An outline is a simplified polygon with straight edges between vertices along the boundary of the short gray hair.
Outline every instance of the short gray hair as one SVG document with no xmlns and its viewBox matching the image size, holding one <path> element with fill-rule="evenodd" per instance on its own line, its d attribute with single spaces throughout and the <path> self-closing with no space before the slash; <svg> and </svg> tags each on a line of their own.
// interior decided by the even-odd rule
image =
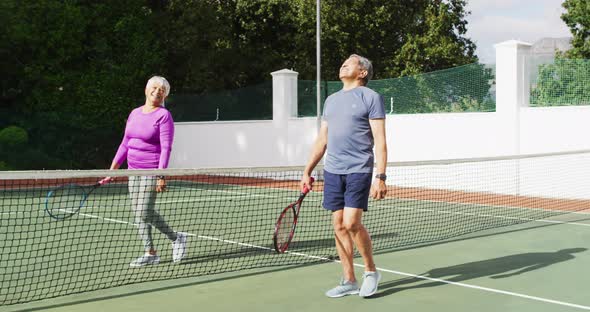
<svg viewBox="0 0 590 312">
<path fill-rule="evenodd" d="M 158 84 L 162 85 L 165 89 L 165 97 L 167 97 L 169 95 L 170 91 L 170 85 L 168 81 L 163 77 L 159 76 L 152 76 L 148 81 L 146 85 L 146 89 L 150 87 L 150 86 L 154 84 Z"/>
<path fill-rule="evenodd" d="M 365 57 L 361 56 L 357 54 L 352 54 L 348 57 L 351 58 L 357 58 L 359 62 L 359 64 L 362 70 L 366 70 L 367 74 L 363 80 L 363 81 L 365 85 L 372 79 L 373 75 L 373 69 L 372 62 L 368 59 Z"/>
</svg>

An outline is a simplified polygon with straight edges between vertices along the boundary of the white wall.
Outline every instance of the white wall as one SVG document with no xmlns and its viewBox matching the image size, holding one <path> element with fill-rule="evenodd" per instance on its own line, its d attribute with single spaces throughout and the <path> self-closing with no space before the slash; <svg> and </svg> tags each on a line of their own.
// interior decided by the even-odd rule
<svg viewBox="0 0 590 312">
<path fill-rule="evenodd" d="M 303 164 L 304 160 L 308 155 L 316 133 L 315 118 L 290 119 L 283 128 L 270 121 L 227 121 L 205 122 L 184 122 L 175 124 L 175 136 L 173 150 L 170 162 L 170 168 L 212 168 L 245 167 L 294 166 Z"/>
<path fill-rule="evenodd" d="M 285 128 L 276 127 L 272 121 L 237 121 L 176 123 L 176 132 L 170 168 L 235 167 L 300 166 L 305 165 L 317 132 L 316 118 L 288 119 Z M 509 148 L 498 134 L 497 126 L 499 121 L 495 113 L 449 113 L 440 114 L 388 115 L 386 124 L 389 153 L 388 161 L 423 160 L 493 156 L 510 154 Z"/>
<path fill-rule="evenodd" d="M 583 150 L 590 149 L 590 106 L 563 106 L 561 107 L 527 107 L 522 109 L 520 117 L 521 135 L 521 150 L 524 154 L 574 150 Z"/>
<path fill-rule="evenodd" d="M 495 113 L 447 113 L 443 114 L 427 114 L 387 115 L 386 122 L 388 150 L 388 161 L 408 161 L 480 157 L 495 155 L 504 155 L 509 152 L 509 147 L 499 133 L 498 125 L 501 121 Z"/>
<path fill-rule="evenodd" d="M 288 136 L 277 136 L 278 130 L 271 121 L 238 121 L 192 122 L 176 123 L 176 133 L 170 168 L 234 167 L 300 166 L 305 164 L 316 133 L 316 118 L 311 118 L 289 119 L 287 127 Z M 389 154 L 388 161 L 406 161 L 501 156 L 514 154 L 512 148 L 505 139 L 509 135 L 506 130 L 506 125 L 497 113 L 448 113 L 436 114 L 387 115 L 386 123 Z M 527 154 L 590 149 L 590 106 L 569 106 L 563 107 L 523 108 L 520 118 L 520 150 L 522 154 Z"/>
</svg>

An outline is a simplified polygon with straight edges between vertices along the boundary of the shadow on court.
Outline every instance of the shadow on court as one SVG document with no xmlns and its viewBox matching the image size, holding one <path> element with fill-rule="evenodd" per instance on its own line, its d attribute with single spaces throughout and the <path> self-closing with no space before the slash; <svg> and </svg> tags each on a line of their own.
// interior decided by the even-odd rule
<svg viewBox="0 0 590 312">
<path fill-rule="evenodd" d="M 158 286 L 148 289 L 135 290 L 131 289 L 125 291 L 121 293 L 110 295 L 97 295 L 96 297 L 85 299 L 73 299 L 72 301 L 55 304 L 49 304 L 32 307 L 25 307 L 21 309 L 10 310 L 14 312 L 32 312 L 58 308 L 62 307 L 73 306 L 92 302 L 96 302 L 113 299 L 146 294 L 155 293 L 162 291 L 211 283 L 237 279 L 254 276 L 265 274 L 271 274 L 274 272 L 278 272 L 317 265 L 319 263 L 310 263 L 285 267 L 267 269 L 260 271 L 239 274 L 200 281 L 180 282 L 178 284 L 163 286 Z M 25 303 L 26 304 L 30 304 L 35 302 Z"/>
<path fill-rule="evenodd" d="M 586 248 L 571 248 L 569 249 L 564 249 L 554 252 L 539 252 L 518 254 L 480 261 L 473 262 L 452 266 L 433 269 L 421 275 L 428 278 L 441 279 L 452 282 L 461 282 L 487 276 L 493 279 L 507 278 L 513 276 L 544 268 L 554 264 L 574 259 L 574 253 L 583 252 L 589 250 Z M 380 292 L 370 298 L 378 298 L 402 291 L 407 290 L 430 287 L 445 285 L 444 282 L 433 281 L 417 277 L 412 277 L 379 284 Z M 415 283 L 421 284 L 406 286 Z"/>
<path fill-rule="evenodd" d="M 273 244 L 256 244 L 258 247 L 247 247 L 231 248 L 224 251 L 213 249 L 209 252 L 185 257 L 180 265 L 201 264 L 205 261 L 218 261 L 221 259 L 232 259 L 246 257 L 253 257 L 255 256 L 266 257 L 266 260 L 261 260 L 260 264 L 253 267 L 259 267 L 301 264 L 302 260 L 299 258 L 294 258 L 290 259 L 288 254 L 282 255 L 275 253 Z M 339 259 L 336 251 L 334 237 L 325 239 L 314 239 L 302 241 L 292 241 L 289 246 L 288 252 L 296 252 L 300 254 L 306 254 L 325 259 L 309 258 L 308 262 L 319 263 Z M 393 233 L 377 234 L 372 237 L 373 241 L 380 242 L 380 241 L 395 242 L 392 240 L 400 235 L 394 232 Z M 167 263 L 172 261 L 163 261 L 160 263 Z M 388 248 L 387 252 L 392 252 Z"/>
</svg>

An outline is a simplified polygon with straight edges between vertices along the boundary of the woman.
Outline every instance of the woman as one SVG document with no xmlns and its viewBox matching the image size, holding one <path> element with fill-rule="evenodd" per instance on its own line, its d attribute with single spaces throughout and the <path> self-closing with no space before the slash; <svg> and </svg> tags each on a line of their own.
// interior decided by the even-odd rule
<svg viewBox="0 0 590 312">
<path fill-rule="evenodd" d="M 126 159 L 129 169 L 165 169 L 168 165 L 174 134 L 174 126 L 172 117 L 169 111 L 164 108 L 164 102 L 170 91 L 170 85 L 166 79 L 157 75 L 148 80 L 145 90 L 145 104 L 133 110 L 128 117 L 124 137 L 113 160 L 110 170 L 118 169 Z M 185 233 L 173 231 L 155 209 L 156 198 L 157 192 L 163 192 L 166 188 L 166 182 L 164 176 L 130 176 L 129 181 L 129 191 L 135 216 L 135 221 L 139 229 L 139 234 L 144 243 L 145 254 L 130 263 L 130 267 L 139 267 L 152 264 L 158 264 L 160 260 L 154 247 L 151 233 L 152 225 L 165 235 L 172 241 L 173 251 L 173 261 L 178 262 L 184 257 L 187 237 Z"/>
</svg>

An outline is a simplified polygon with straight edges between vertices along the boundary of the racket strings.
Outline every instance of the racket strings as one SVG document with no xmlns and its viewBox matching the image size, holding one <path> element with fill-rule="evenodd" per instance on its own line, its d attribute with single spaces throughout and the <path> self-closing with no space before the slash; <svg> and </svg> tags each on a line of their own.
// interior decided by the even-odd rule
<svg viewBox="0 0 590 312">
<path fill-rule="evenodd" d="M 295 227 L 296 218 L 295 217 L 295 207 L 291 207 L 285 210 L 282 215 L 278 223 L 277 238 L 277 244 L 280 250 L 284 251 L 288 245 L 292 237 L 293 232 Z"/>
<path fill-rule="evenodd" d="M 57 188 L 49 192 L 46 201 L 46 210 L 52 217 L 60 219 L 66 218 L 78 212 L 86 199 L 87 195 L 83 188 L 75 184 L 69 184 Z"/>
</svg>

